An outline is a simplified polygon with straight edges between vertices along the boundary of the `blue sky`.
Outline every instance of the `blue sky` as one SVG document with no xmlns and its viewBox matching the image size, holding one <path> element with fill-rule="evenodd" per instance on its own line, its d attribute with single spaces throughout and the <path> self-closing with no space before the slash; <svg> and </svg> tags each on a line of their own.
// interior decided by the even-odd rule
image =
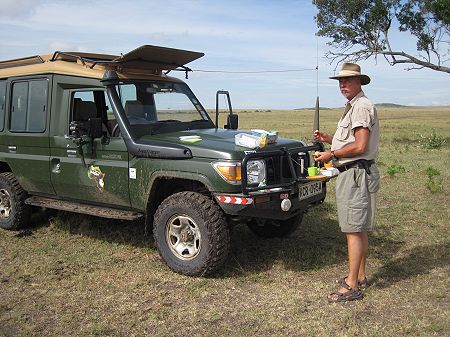
<svg viewBox="0 0 450 337">
<path fill-rule="evenodd" d="M 339 92 L 336 81 L 328 79 L 334 72 L 335 64 L 330 65 L 324 57 L 327 50 L 326 39 L 314 36 L 317 30 L 314 20 L 316 9 L 309 0 L 248 1 L 176 0 L 119 1 L 113 0 L 68 1 L 64 0 L 0 0 L 0 56 L 2 60 L 61 51 L 82 51 L 115 54 L 125 53 L 145 44 L 149 44 L 204 52 L 206 56 L 188 65 L 195 70 L 248 71 L 311 69 L 319 65 L 319 71 L 307 70 L 299 72 L 248 74 L 207 73 L 196 71 L 190 74 L 187 82 L 206 107 L 215 107 L 215 91 L 222 89 L 230 91 L 233 107 L 244 109 L 288 109 L 314 106 L 318 88 L 321 106 L 336 107 L 345 105 L 345 100 Z M 423 69 L 407 72 L 401 64 L 391 68 L 382 57 L 377 60 L 371 59 L 360 63 L 364 72 L 372 78 L 372 83 L 363 90 L 376 103 L 386 102 L 409 105 L 450 105 L 450 74 Z M 406 51 L 414 51 L 414 44 L 407 34 L 396 33 L 393 40 L 394 47 L 399 46 Z M 173 72 L 175 76 L 183 78 L 184 74 Z"/>
</svg>

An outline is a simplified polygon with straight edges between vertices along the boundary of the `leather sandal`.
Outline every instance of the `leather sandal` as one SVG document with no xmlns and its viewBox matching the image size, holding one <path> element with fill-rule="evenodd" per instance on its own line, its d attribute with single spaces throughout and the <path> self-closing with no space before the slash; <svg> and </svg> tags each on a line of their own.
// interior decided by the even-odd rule
<svg viewBox="0 0 450 337">
<path fill-rule="evenodd" d="M 360 291 L 356 289 L 351 288 L 345 281 L 345 278 L 341 278 L 338 282 L 342 287 L 348 290 L 348 291 L 342 293 L 340 292 L 334 292 L 327 296 L 328 302 L 330 302 L 335 303 L 340 302 L 356 300 L 364 298 L 363 297 L 363 293 Z"/>
<path fill-rule="evenodd" d="M 362 290 L 364 290 L 370 286 L 370 285 L 366 277 L 365 276 L 364 280 L 360 281 L 358 281 L 358 288 Z"/>
<path fill-rule="evenodd" d="M 335 292 L 331 293 L 328 297 L 328 302 L 334 303 L 362 299 L 363 295 L 361 291 L 352 289 L 348 291 L 343 293 L 339 292 Z"/>
<path fill-rule="evenodd" d="M 363 290 L 364 290 L 370 286 L 370 285 L 366 277 L 365 276 L 364 280 L 360 281 L 358 279 L 357 283 L 358 289 Z M 347 276 L 344 277 L 342 277 L 336 281 L 338 284 L 345 288 L 344 284 L 346 284 L 345 278 L 346 280 Z"/>
</svg>

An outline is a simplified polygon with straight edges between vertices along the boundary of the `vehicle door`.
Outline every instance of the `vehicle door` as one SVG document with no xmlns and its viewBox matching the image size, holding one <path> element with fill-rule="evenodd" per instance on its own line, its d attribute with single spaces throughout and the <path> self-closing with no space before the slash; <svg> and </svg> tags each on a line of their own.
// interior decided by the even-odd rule
<svg viewBox="0 0 450 337">
<path fill-rule="evenodd" d="M 4 132 L 5 141 L 3 154 L 8 165 L 25 191 L 36 193 L 54 195 L 54 191 L 50 180 L 49 165 L 50 152 L 49 145 L 49 115 L 50 97 L 49 93 L 52 85 L 51 76 L 40 76 L 38 77 L 24 77 L 9 79 L 7 83 L 6 101 L 4 106 L 7 117 L 5 125 L 1 124 L 1 128 Z"/>
<path fill-rule="evenodd" d="M 64 90 L 63 97 L 66 113 L 60 114 L 63 118 L 55 122 L 60 124 L 60 129 L 56 130 L 51 142 L 51 175 L 54 188 L 58 196 L 68 199 L 74 199 L 83 202 L 104 204 L 130 207 L 130 202 L 128 178 L 128 153 L 124 141 L 120 136 L 112 137 L 112 130 L 115 124 L 115 120 L 105 91 L 98 88 L 85 88 L 83 89 L 70 89 Z M 102 118 L 103 126 L 103 137 L 94 139 L 85 138 L 83 143 L 80 147 L 71 135 L 69 124 L 74 121 L 81 123 L 88 122 L 90 118 Z"/>
</svg>

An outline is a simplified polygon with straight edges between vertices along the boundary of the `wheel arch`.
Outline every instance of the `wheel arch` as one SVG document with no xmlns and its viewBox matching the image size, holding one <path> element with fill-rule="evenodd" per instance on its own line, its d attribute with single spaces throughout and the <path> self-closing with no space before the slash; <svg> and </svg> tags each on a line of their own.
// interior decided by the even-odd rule
<svg viewBox="0 0 450 337">
<path fill-rule="evenodd" d="M 212 185 L 206 176 L 187 172 L 179 172 L 165 171 L 163 172 L 155 172 L 151 177 L 148 190 L 146 197 L 147 202 L 146 207 L 146 228 L 150 231 L 153 225 L 153 218 L 156 210 L 163 200 L 175 193 L 183 191 L 188 191 L 197 192 L 210 197 L 213 190 Z"/>
</svg>

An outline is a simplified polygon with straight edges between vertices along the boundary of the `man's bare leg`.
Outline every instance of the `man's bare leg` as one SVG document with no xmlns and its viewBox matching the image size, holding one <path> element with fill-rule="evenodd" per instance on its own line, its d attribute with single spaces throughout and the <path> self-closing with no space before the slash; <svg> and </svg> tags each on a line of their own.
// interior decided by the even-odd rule
<svg viewBox="0 0 450 337">
<path fill-rule="evenodd" d="M 368 233 L 366 232 L 361 232 L 360 234 L 362 235 L 363 243 L 363 254 L 360 265 L 358 275 L 358 281 L 364 281 L 364 280 L 366 276 L 366 261 L 368 254 Z"/>
<path fill-rule="evenodd" d="M 357 285 L 358 279 L 361 273 L 364 273 L 365 278 L 365 264 L 368 251 L 368 237 L 367 232 L 355 232 L 353 233 L 346 233 L 348 249 L 349 267 L 349 271 L 348 275 L 346 279 L 346 283 L 353 289 L 357 289 Z M 340 293 L 344 293 L 349 290 L 341 287 L 339 290 Z M 337 295 L 331 295 L 330 299 L 337 297 Z"/>
</svg>

